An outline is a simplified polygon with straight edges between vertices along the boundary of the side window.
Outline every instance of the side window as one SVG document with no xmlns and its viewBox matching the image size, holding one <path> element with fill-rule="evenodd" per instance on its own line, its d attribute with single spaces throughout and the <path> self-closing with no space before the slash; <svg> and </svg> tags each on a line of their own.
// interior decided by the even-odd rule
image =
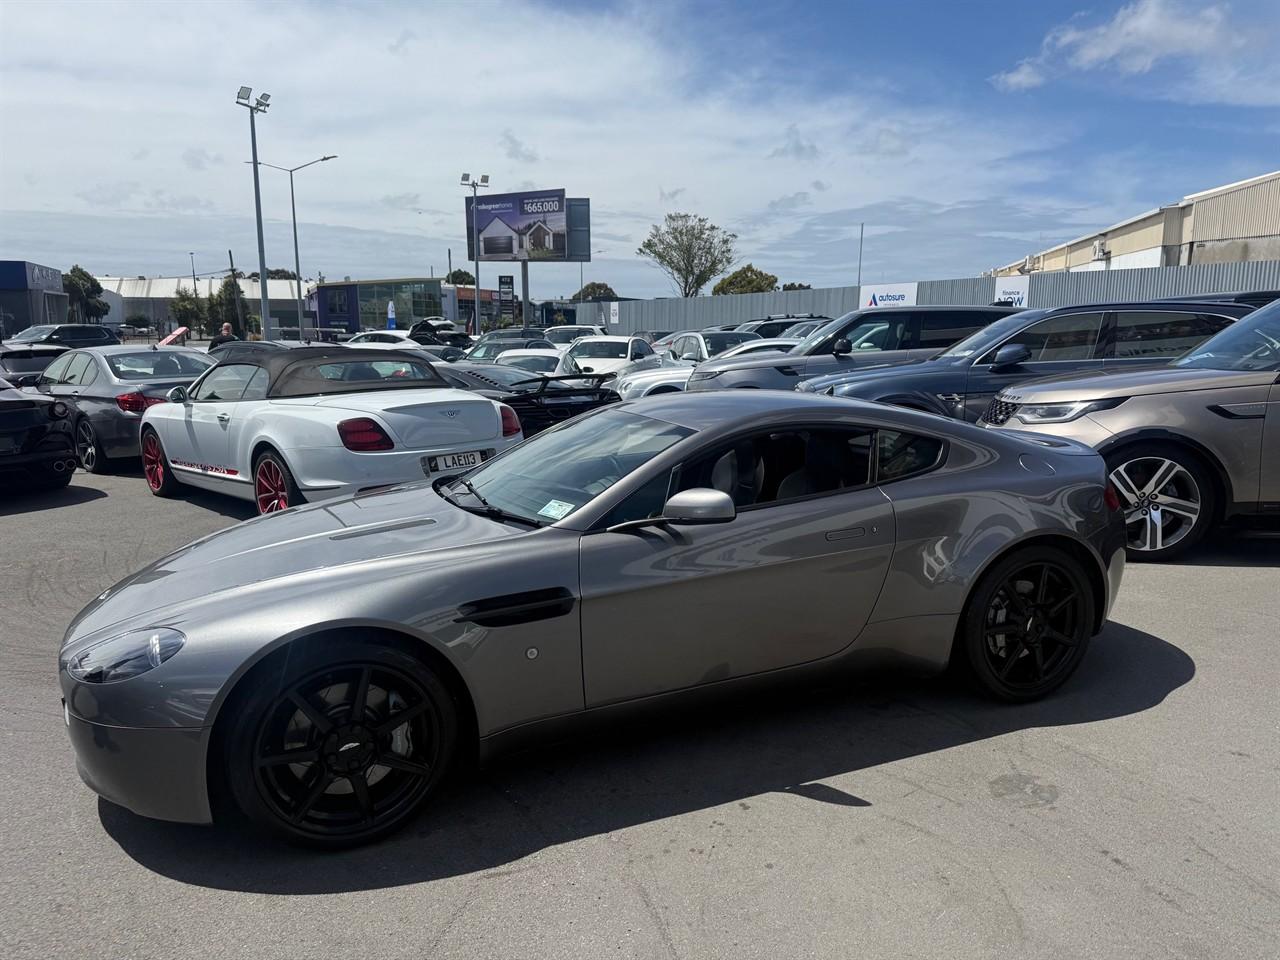
<svg viewBox="0 0 1280 960">
<path fill-rule="evenodd" d="M 51 384 L 61 382 L 62 378 L 71 362 L 74 358 L 74 354 L 64 354 L 53 361 L 42 373 L 39 380 L 39 384 Z"/>
<path fill-rule="evenodd" d="M 1011 344 L 1021 344 L 1031 350 L 1031 362 L 1073 361 L 1093 359 L 1100 334 L 1103 316 L 1100 312 L 1059 316 L 1040 321 L 1004 342 Z M 984 363 L 993 362 L 994 350 L 979 362 Z"/>
<path fill-rule="evenodd" d="M 1118 359 L 1171 358 L 1179 356 L 1229 325 L 1231 321 L 1224 317 L 1180 312 L 1150 311 L 1136 311 L 1117 313 L 1113 356 Z"/>
<path fill-rule="evenodd" d="M 908 434 L 883 429 L 877 432 L 877 469 L 876 482 L 880 484 L 904 478 L 930 469 L 939 462 L 944 446 L 943 442 L 935 438 Z"/>
<path fill-rule="evenodd" d="M 615 507 L 599 523 L 599 527 L 607 527 L 626 522 L 657 517 L 661 514 L 667 499 L 673 475 L 673 471 L 667 470 L 647 482 Z"/>
<path fill-rule="evenodd" d="M 677 359 L 683 359 L 688 348 L 691 338 L 687 337 L 680 337 L 674 341 L 670 349 L 670 355 Z"/>
<path fill-rule="evenodd" d="M 89 354 L 85 354 L 89 361 L 86 367 L 81 371 L 77 381 L 79 385 L 84 386 L 92 385 L 98 378 L 100 365 L 96 358 Z"/>
<path fill-rule="evenodd" d="M 59 382 L 70 385 L 77 385 L 81 384 L 81 378 L 91 362 L 91 357 L 85 353 L 75 353 L 72 358 L 68 367 Z"/>
<path fill-rule="evenodd" d="M 951 311 L 930 311 L 921 313 L 914 343 L 910 344 L 913 348 L 943 350 L 953 345 L 963 338 L 980 329 L 995 317 L 971 312 Z"/>
<path fill-rule="evenodd" d="M 647 343 L 642 340 L 633 341 L 635 354 L 640 357 L 645 357 L 652 356 L 653 352 Z"/>
<path fill-rule="evenodd" d="M 240 399 L 250 379 L 259 368 L 248 364 L 233 364 L 218 367 L 202 380 L 191 398 L 196 401 L 232 401 Z"/>
<path fill-rule="evenodd" d="M 262 368 L 257 368 L 248 382 L 241 396 L 241 400 L 261 400 L 266 398 L 268 383 L 268 376 L 266 370 Z"/>
</svg>

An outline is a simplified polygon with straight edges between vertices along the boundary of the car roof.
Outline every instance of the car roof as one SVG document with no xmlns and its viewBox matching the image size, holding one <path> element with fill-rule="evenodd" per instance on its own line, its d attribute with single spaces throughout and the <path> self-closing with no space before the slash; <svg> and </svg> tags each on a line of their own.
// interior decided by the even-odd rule
<svg viewBox="0 0 1280 960">
<path fill-rule="evenodd" d="M 147 344 L 102 344 L 72 348 L 77 352 L 87 352 L 103 356 L 138 353 L 153 350 L 164 352 L 179 352 L 206 355 L 206 351 L 192 347 L 173 345 Z"/>
<path fill-rule="evenodd" d="M 744 390 L 722 390 L 661 394 L 618 405 L 614 409 L 625 409 L 640 404 L 644 406 L 631 411 L 640 415 L 673 423 L 697 431 L 723 427 L 727 429 L 739 424 L 748 426 L 765 414 L 819 408 L 837 411 L 859 406 L 878 411 L 882 409 L 880 405 L 820 395 L 786 391 Z"/>
<path fill-rule="evenodd" d="M 520 348 L 503 351 L 500 355 L 502 357 L 517 356 L 551 356 L 560 357 L 559 350 L 548 348 Z"/>
<path fill-rule="evenodd" d="M 1202 299 L 1184 298 L 1169 298 L 1171 299 L 1111 301 L 1084 303 L 1043 309 L 1046 315 L 1065 312 L 1091 309 L 1100 310 L 1138 310 L 1143 309 L 1166 310 L 1180 305 L 1202 309 L 1209 307 L 1226 308 L 1228 312 L 1238 312 L 1242 315 L 1251 312 L 1253 308 L 1247 304 L 1223 301 L 1207 301 Z"/>
<path fill-rule="evenodd" d="M 626 342 L 632 339 L 637 339 L 636 335 L 596 335 L 579 338 L 575 343 L 575 345 L 586 342 Z"/>
</svg>

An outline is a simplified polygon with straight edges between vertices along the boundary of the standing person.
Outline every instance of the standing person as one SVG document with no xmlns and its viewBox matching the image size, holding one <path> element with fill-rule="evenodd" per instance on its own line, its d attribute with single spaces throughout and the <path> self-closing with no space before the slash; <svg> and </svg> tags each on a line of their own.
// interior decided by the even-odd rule
<svg viewBox="0 0 1280 960">
<path fill-rule="evenodd" d="M 221 332 L 210 341 L 209 348 L 211 350 L 228 342 L 237 341 L 239 338 L 235 336 L 231 323 L 222 323 Z"/>
</svg>

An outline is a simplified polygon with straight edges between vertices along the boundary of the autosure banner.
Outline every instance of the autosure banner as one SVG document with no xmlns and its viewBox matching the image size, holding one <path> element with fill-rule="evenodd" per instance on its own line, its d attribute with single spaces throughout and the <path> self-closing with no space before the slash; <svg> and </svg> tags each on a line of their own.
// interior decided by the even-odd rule
<svg viewBox="0 0 1280 960">
<path fill-rule="evenodd" d="M 475 245 L 478 239 L 480 260 L 503 261 L 539 260 L 548 261 L 566 260 L 567 247 L 567 224 L 565 190 L 557 189 L 465 198 L 465 205 L 468 251 L 468 259 L 476 259 Z"/>
<path fill-rule="evenodd" d="M 861 308 L 873 308 L 887 306 L 912 306 L 916 304 L 917 282 L 893 283 L 863 284 L 860 291 Z"/>
</svg>

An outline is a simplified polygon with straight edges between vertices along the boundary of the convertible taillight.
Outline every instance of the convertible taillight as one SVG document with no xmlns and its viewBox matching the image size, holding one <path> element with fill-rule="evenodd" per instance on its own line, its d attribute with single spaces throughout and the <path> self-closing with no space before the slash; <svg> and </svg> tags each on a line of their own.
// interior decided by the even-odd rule
<svg viewBox="0 0 1280 960">
<path fill-rule="evenodd" d="M 165 402 L 165 397 L 149 397 L 140 392 L 136 391 L 116 396 L 115 401 L 118 407 L 124 412 L 137 413 L 144 412 L 149 406 Z"/>
<path fill-rule="evenodd" d="M 376 451 L 393 449 L 394 443 L 380 425 L 374 420 L 367 418 L 355 418 L 339 422 L 337 426 L 338 432 L 344 446 L 351 451 Z"/>
<path fill-rule="evenodd" d="M 513 408 L 504 404 L 500 404 L 503 437 L 512 437 L 522 432 L 522 426 L 519 417 Z"/>
</svg>

